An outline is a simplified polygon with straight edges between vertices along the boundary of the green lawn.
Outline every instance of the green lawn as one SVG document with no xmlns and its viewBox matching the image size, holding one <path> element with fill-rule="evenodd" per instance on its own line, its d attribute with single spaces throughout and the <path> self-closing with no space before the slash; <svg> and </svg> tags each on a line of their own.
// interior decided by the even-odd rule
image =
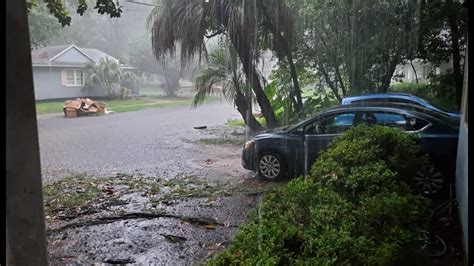
<svg viewBox="0 0 474 266">
<path fill-rule="evenodd" d="M 226 123 L 227 126 L 232 127 L 245 127 L 246 125 L 243 119 L 228 119 Z M 265 118 L 263 117 L 256 117 L 256 119 L 261 125 L 265 126 L 266 124 Z"/>
<path fill-rule="evenodd" d="M 160 96 L 165 96 L 165 92 L 164 92 L 163 88 L 156 86 L 141 86 L 139 92 L 141 96 L 151 97 Z M 194 96 L 196 92 L 193 87 L 180 87 L 177 91 L 177 95 L 180 97 L 192 97 Z"/>
<path fill-rule="evenodd" d="M 64 101 L 55 101 L 53 102 L 44 102 L 36 103 L 36 110 L 37 114 L 55 113 L 64 111 L 62 109 L 64 105 Z"/>
<path fill-rule="evenodd" d="M 188 98 L 178 97 L 172 98 L 156 97 L 151 98 L 143 98 L 124 100 L 104 100 L 106 107 L 108 111 L 121 112 L 125 112 L 134 111 L 151 108 L 155 108 L 175 106 L 184 105 L 190 105 L 192 100 Z M 36 105 L 37 114 L 56 113 L 63 112 L 64 101 L 52 101 L 50 102 L 37 102 Z"/>
<path fill-rule="evenodd" d="M 115 100 L 105 101 L 107 110 L 117 112 L 125 112 L 134 111 L 151 108 L 156 108 L 176 106 L 185 105 L 191 105 L 191 99 L 181 98 L 165 98 L 167 99 L 162 101 L 158 101 L 151 99 L 134 99 L 122 101 L 123 100 Z"/>
</svg>

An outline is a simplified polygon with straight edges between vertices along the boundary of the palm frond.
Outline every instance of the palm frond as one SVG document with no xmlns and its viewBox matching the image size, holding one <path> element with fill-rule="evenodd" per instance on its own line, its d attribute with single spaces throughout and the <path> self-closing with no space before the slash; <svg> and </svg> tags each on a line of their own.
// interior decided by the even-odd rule
<svg viewBox="0 0 474 266">
<path fill-rule="evenodd" d="M 231 51 L 227 45 L 226 46 L 214 49 L 209 53 L 209 60 L 207 64 L 200 68 L 195 76 L 195 88 L 197 91 L 193 101 L 193 106 L 196 107 L 204 102 L 211 95 L 217 95 L 222 94 L 227 101 L 234 103 L 238 89 L 242 94 L 246 95 L 246 93 L 242 90 L 244 86 L 245 82 L 241 68 Z"/>
<path fill-rule="evenodd" d="M 148 19 L 148 25 L 151 31 L 153 52 L 157 60 L 161 61 L 166 54 L 174 54 L 176 49 L 176 44 L 180 43 L 180 52 L 181 62 L 183 67 L 187 64 L 188 60 L 198 53 L 202 51 L 203 39 L 207 30 L 207 25 L 205 12 L 203 9 L 203 4 L 201 0 L 161 0 L 158 5 L 152 11 Z"/>
</svg>

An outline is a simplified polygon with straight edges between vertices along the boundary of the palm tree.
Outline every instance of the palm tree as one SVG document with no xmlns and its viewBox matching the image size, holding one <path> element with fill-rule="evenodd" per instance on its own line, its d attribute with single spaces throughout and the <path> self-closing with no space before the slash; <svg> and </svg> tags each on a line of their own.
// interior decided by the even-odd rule
<svg viewBox="0 0 474 266">
<path fill-rule="evenodd" d="M 84 89 L 89 89 L 89 93 L 91 89 L 104 89 L 107 97 L 115 98 L 115 87 L 120 86 L 121 80 L 125 79 L 133 81 L 137 78 L 133 73 L 129 72 L 123 72 L 118 63 L 107 58 L 102 58 L 97 65 L 89 64 L 91 65 L 86 66 L 85 73 L 85 84 Z"/>
<path fill-rule="evenodd" d="M 152 32 L 152 40 L 153 52 L 158 60 L 162 59 L 168 53 L 174 53 L 177 42 L 181 43 L 181 61 L 183 65 L 196 54 L 201 55 L 205 50 L 204 37 L 209 38 L 218 34 L 227 35 L 237 54 L 242 64 L 242 68 L 260 106 L 269 128 L 278 126 L 278 122 L 272 107 L 263 90 L 256 67 L 256 63 L 259 55 L 259 35 L 260 31 L 272 32 L 278 35 L 274 42 L 288 41 L 290 27 L 282 27 L 280 21 L 289 21 L 288 17 L 290 13 L 282 0 L 210 0 L 206 1 L 200 0 L 159 0 L 157 6 L 153 9 L 148 22 Z"/>
<path fill-rule="evenodd" d="M 194 98 L 193 103 L 195 107 L 201 104 L 213 93 L 222 93 L 226 99 L 234 104 L 244 120 L 246 124 L 252 131 L 257 132 L 263 130 L 262 126 L 255 118 L 252 113 L 251 107 L 249 104 L 252 96 L 252 92 L 242 72 L 241 64 L 238 63 L 236 52 L 230 45 L 225 45 L 211 51 L 208 56 L 208 63 L 203 67 L 198 69 L 195 78 L 195 86 L 197 93 Z"/>
</svg>

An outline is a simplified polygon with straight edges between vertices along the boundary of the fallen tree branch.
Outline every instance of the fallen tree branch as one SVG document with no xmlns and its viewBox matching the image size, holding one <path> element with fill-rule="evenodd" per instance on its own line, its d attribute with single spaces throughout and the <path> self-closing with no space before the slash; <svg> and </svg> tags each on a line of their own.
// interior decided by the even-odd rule
<svg viewBox="0 0 474 266">
<path fill-rule="evenodd" d="M 175 215 L 167 213 L 154 213 L 138 212 L 133 213 L 128 213 L 121 215 L 115 216 L 111 216 L 99 217 L 93 220 L 71 223 L 65 225 L 57 228 L 47 230 L 48 235 L 62 231 L 67 229 L 97 225 L 112 223 L 118 221 L 124 220 L 139 219 L 148 219 L 165 218 L 169 218 L 178 219 L 190 223 L 204 226 L 209 225 L 216 225 L 229 227 L 239 227 L 236 225 L 225 225 L 208 218 L 200 217 L 192 217 Z"/>
</svg>

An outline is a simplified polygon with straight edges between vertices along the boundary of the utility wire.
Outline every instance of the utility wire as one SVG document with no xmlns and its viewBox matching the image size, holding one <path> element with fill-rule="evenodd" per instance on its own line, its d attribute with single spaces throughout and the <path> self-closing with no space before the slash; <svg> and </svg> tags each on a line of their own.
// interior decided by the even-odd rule
<svg viewBox="0 0 474 266">
<path fill-rule="evenodd" d="M 131 3 L 138 4 L 142 5 L 155 7 L 157 5 L 147 3 L 132 1 L 134 0 L 126 0 L 126 2 Z"/>
</svg>

